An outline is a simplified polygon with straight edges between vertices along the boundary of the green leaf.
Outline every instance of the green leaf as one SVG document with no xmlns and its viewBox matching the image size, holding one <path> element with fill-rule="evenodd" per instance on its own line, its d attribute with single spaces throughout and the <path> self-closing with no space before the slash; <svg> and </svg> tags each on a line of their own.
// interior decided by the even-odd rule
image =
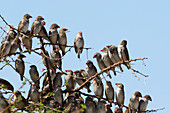
<svg viewBox="0 0 170 113">
<path fill-rule="evenodd" d="M 87 109 L 86 105 L 82 104 L 79 105 L 84 109 Z"/>
<path fill-rule="evenodd" d="M 65 80 L 64 86 L 67 86 L 69 83 Z"/>
</svg>

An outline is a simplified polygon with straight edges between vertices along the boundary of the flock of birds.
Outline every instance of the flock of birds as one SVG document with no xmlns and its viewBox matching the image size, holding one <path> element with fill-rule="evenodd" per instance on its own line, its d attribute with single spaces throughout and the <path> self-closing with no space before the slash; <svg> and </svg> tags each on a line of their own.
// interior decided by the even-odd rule
<svg viewBox="0 0 170 113">
<path fill-rule="evenodd" d="M 116 97 L 116 105 L 119 105 L 114 109 L 114 113 L 123 113 L 124 101 L 125 100 L 124 85 L 121 83 L 116 83 L 117 86 L 116 95 L 114 95 L 114 89 L 112 85 L 111 81 L 106 81 L 105 91 L 106 99 L 108 100 L 108 104 L 104 99 L 103 101 L 104 86 L 102 82 L 102 78 L 100 76 L 96 76 L 93 80 L 93 90 L 96 97 L 98 97 L 98 101 L 93 99 L 91 96 L 87 96 L 85 100 L 81 97 L 81 92 L 71 92 L 76 87 L 76 83 L 80 86 L 87 80 L 91 77 L 97 73 L 97 69 L 91 60 L 86 61 L 86 71 L 82 69 L 74 71 L 70 70 L 61 71 L 62 69 L 62 58 L 65 54 L 65 50 L 67 43 L 66 28 L 62 28 L 58 31 L 57 29 L 60 28 L 57 24 L 52 24 L 48 34 L 44 26 L 45 25 L 44 18 L 40 16 L 36 17 L 29 32 L 28 28 L 29 24 L 29 19 L 33 17 L 29 14 L 25 14 L 20 22 L 18 26 L 18 32 L 16 33 L 13 26 L 10 27 L 5 38 L 0 47 L 0 60 L 2 61 L 6 60 L 5 58 L 14 54 L 15 54 L 19 47 L 20 53 L 17 57 L 15 61 L 15 70 L 19 73 L 21 81 L 23 81 L 25 69 L 24 59 L 26 56 L 22 54 L 21 42 L 24 47 L 31 53 L 32 45 L 32 38 L 37 36 L 50 42 L 53 48 L 49 56 L 48 51 L 41 50 L 42 60 L 43 64 L 49 69 L 45 73 L 41 92 L 39 91 L 40 87 L 40 78 L 39 73 L 35 65 L 31 65 L 29 71 L 30 77 L 33 83 L 31 84 L 27 99 L 23 97 L 20 91 L 16 91 L 14 94 L 14 106 L 20 110 L 27 110 L 25 109 L 29 104 L 33 104 L 41 102 L 42 104 L 51 108 L 57 108 L 62 111 L 66 109 L 68 113 L 78 113 L 82 112 L 89 113 L 112 113 L 111 107 L 114 101 L 114 97 Z M 93 58 L 96 58 L 97 63 L 99 68 L 102 70 L 112 65 L 121 61 L 126 61 L 130 60 L 127 47 L 127 41 L 123 40 L 118 47 L 114 45 L 108 45 L 101 50 L 102 54 L 98 53 L 98 52 L 94 54 Z M 151 97 L 148 95 L 143 96 L 138 90 L 132 96 L 129 103 L 128 107 L 125 111 L 125 113 L 144 113 L 147 107 L 149 100 L 152 101 Z M 79 59 L 84 47 L 84 41 L 83 37 L 82 32 L 78 32 L 76 37 L 74 41 L 74 47 Z M 9 104 L 3 96 L 3 92 L 0 92 L 0 112 L 4 110 Z M 12 91 L 13 93 L 14 89 L 13 86 L 7 81 L 1 78 L 0 79 L 0 84 L 4 88 Z M 90 81 L 83 86 L 86 88 L 88 93 L 92 92 L 90 88 Z M 130 69 L 130 62 L 124 62 L 123 65 Z M 111 78 L 110 70 L 107 70 L 104 72 Z M 116 66 L 123 72 L 122 65 L 120 64 Z M 11 112 L 10 107 L 3 112 L 6 113 Z M 63 85 L 62 75 L 65 74 L 65 82 Z M 115 67 L 110 69 L 116 75 Z M 64 85 L 66 88 L 64 93 L 61 89 Z M 46 112 L 46 109 L 38 109 L 42 112 Z M 63 55 L 59 54 L 61 49 L 62 54 Z M 20 36 L 22 37 L 22 41 L 20 40 Z M 53 91 L 50 90 L 51 85 Z M 65 98 L 63 98 L 64 94 L 65 93 Z M 85 105 L 86 109 L 82 106 Z M 55 71 L 58 69 L 60 71 Z M 142 98 L 139 100 L 140 96 Z"/>
</svg>

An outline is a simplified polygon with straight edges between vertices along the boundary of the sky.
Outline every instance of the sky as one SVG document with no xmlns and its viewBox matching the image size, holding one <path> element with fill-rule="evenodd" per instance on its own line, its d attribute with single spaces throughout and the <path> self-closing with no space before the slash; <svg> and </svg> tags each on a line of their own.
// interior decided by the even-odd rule
<svg viewBox="0 0 170 113">
<path fill-rule="evenodd" d="M 164 108 L 166 109 L 157 113 L 167 113 L 170 109 L 169 103 L 170 97 L 170 92 L 168 87 L 170 86 L 169 66 L 168 62 L 170 57 L 169 45 L 170 39 L 170 21 L 169 23 L 170 17 L 169 13 L 170 9 L 170 0 L 120 0 L 122 1 L 114 0 L 109 0 L 105 1 L 99 0 L 87 0 L 83 1 L 77 0 L 67 0 L 63 1 L 53 0 L 48 1 L 32 0 L 25 2 L 20 0 L 16 1 L 8 0 L 10 1 L 2 0 L 0 6 L 0 13 L 9 24 L 13 25 L 17 28 L 19 22 L 22 18 L 24 14 L 29 13 L 33 17 L 30 21 L 29 30 L 37 15 L 44 17 L 46 23 L 45 27 L 49 32 L 50 24 L 57 23 L 60 27 L 67 28 L 70 32 L 67 33 L 68 45 L 73 45 L 77 32 L 83 32 L 83 37 L 85 41 L 85 47 L 90 47 L 94 48 L 88 51 L 84 50 L 79 61 L 73 49 L 63 57 L 63 70 L 70 69 L 74 70 L 85 69 L 87 60 L 92 60 L 99 73 L 100 69 L 98 67 L 95 59 L 93 59 L 93 55 L 107 45 L 114 45 L 118 46 L 122 40 L 126 39 L 128 43 L 127 46 L 131 59 L 147 57 L 148 58 L 145 62 L 146 66 L 144 66 L 142 61 L 132 62 L 133 68 L 149 76 L 147 79 L 137 73 L 137 75 L 140 79 L 135 78 L 131 70 L 127 70 L 123 65 L 124 73 L 119 73 L 115 77 L 111 71 L 112 79 L 106 78 L 106 79 L 111 81 L 115 91 L 117 88 L 115 83 L 120 82 L 124 84 L 125 88 L 125 105 L 128 105 L 130 97 L 132 96 L 135 91 L 140 91 L 144 97 L 147 93 L 151 96 L 153 101 L 148 103 L 148 110 L 155 109 Z M 19 75 L 9 66 L 0 71 L 0 77 L 5 79 L 14 85 L 16 91 L 22 83 L 19 78 Z M 42 68 L 45 68 L 41 62 L 41 57 L 33 53 L 31 54 L 26 54 L 27 56 L 24 60 L 26 63 L 25 77 L 29 78 L 29 66 L 35 63 L 41 76 L 42 73 Z M 38 40 L 34 37 L 33 44 L 33 48 L 38 47 Z M 22 90 L 28 91 L 29 87 L 28 82 Z M 5 26 L 4 22 L 0 20 L 0 26 Z M 2 41 L 3 34 L 0 38 L 0 41 Z M 50 52 L 51 48 L 47 47 Z M 27 94 L 23 94 L 26 98 Z M 1 67 L 4 64 L 0 64 Z M 105 86 L 105 81 L 103 81 L 103 82 Z M 93 89 L 92 85 L 90 89 Z M 15 60 L 16 56 L 13 57 Z M 83 91 L 87 91 L 83 89 Z M 113 105 L 112 109 L 114 109 Z"/>
</svg>

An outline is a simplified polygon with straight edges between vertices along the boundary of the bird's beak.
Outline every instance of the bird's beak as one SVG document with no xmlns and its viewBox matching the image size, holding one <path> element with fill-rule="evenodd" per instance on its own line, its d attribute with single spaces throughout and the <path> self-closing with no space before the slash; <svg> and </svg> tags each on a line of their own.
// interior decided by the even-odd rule
<svg viewBox="0 0 170 113">
<path fill-rule="evenodd" d="M 94 55 L 93 58 L 96 58 L 96 55 Z"/>
<path fill-rule="evenodd" d="M 99 50 L 103 52 L 103 48 L 102 50 Z"/>
</svg>

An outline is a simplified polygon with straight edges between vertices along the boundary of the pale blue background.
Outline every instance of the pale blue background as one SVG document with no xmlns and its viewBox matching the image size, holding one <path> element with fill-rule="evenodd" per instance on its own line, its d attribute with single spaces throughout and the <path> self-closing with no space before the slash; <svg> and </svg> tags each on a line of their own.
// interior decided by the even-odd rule
<svg viewBox="0 0 170 113">
<path fill-rule="evenodd" d="M 149 75 L 149 78 L 144 78 L 143 76 L 136 74 L 140 77 L 140 81 L 136 79 L 130 70 L 128 70 L 124 67 L 125 72 L 119 74 L 111 80 L 115 91 L 117 87 L 114 84 L 117 82 L 122 82 L 125 86 L 125 105 L 128 105 L 129 100 L 133 93 L 137 90 L 141 92 L 143 96 L 147 94 L 151 95 L 153 101 L 148 104 L 148 109 L 156 109 L 165 107 L 166 109 L 162 111 L 159 111 L 159 113 L 168 113 L 170 110 L 169 103 L 170 99 L 169 82 L 169 62 L 170 52 L 169 47 L 170 35 L 169 30 L 170 32 L 170 1 L 168 0 L 109 0 L 105 1 L 97 0 L 63 0 L 48 1 L 30 0 L 26 1 L 20 0 L 16 1 L 10 0 L 2 0 L 0 4 L 0 14 L 6 19 L 8 23 L 13 25 L 17 27 L 19 22 L 22 18 L 24 14 L 28 13 L 32 15 L 33 18 L 30 21 L 29 30 L 32 23 L 35 19 L 35 17 L 40 15 L 44 17 L 46 24 L 45 26 L 48 31 L 51 24 L 56 23 L 62 27 L 68 28 L 70 32 L 67 33 L 68 41 L 68 45 L 73 45 L 74 39 L 77 33 L 82 30 L 85 42 L 85 47 L 91 47 L 95 49 L 89 50 L 88 54 L 88 58 L 93 61 L 97 68 L 96 60 L 92 58 L 95 52 L 97 52 L 105 46 L 109 44 L 118 45 L 125 38 L 128 42 L 128 46 L 130 58 L 137 58 L 148 57 L 149 59 L 145 61 L 146 66 L 142 66 L 142 61 L 133 62 L 133 67 L 141 72 Z M 64 57 L 63 66 L 63 70 L 68 69 L 76 70 L 83 68 L 85 69 L 87 58 L 86 52 L 85 50 L 81 56 L 81 60 L 78 60 L 77 56 L 73 50 Z M 19 79 L 19 75 L 13 70 L 9 67 L 5 67 L 3 71 L 0 71 L 0 77 L 4 78 L 10 81 L 14 86 L 16 91 L 22 83 Z M 28 69 L 31 64 L 37 64 L 40 74 L 42 74 L 41 70 L 43 66 L 41 62 L 41 57 L 34 54 L 30 54 L 32 55 L 27 55 L 26 62 L 26 69 L 25 76 L 29 77 Z M 37 40 L 36 37 L 32 45 L 37 48 Z M 28 83 L 22 90 L 28 90 L 29 88 Z M 6 25 L 0 20 L 0 26 Z M 26 97 L 26 93 L 24 96 Z"/>
</svg>

